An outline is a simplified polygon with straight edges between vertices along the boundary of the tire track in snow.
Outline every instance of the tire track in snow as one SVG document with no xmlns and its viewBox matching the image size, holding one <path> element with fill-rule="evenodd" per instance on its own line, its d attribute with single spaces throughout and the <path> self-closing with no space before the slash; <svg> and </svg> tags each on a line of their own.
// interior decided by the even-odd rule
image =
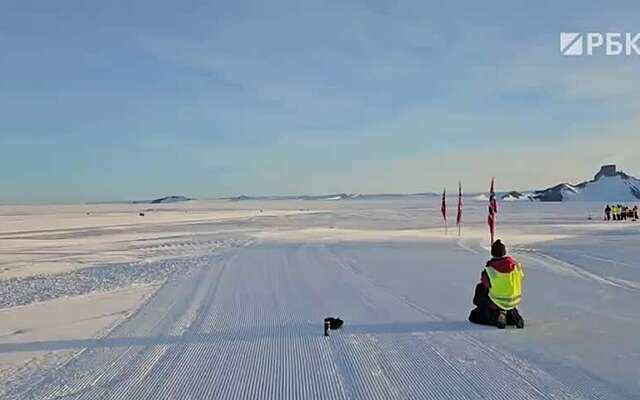
<svg viewBox="0 0 640 400">
<path fill-rule="evenodd" d="M 184 335 L 184 341 L 168 344 L 124 348 L 112 355 L 104 354 L 117 349 L 90 350 L 67 370 L 63 371 L 41 391 L 22 398 L 111 399 L 306 399 L 310 398 L 345 399 L 421 398 L 426 399 L 579 399 L 580 394 L 568 389 L 545 371 L 510 354 L 487 345 L 467 334 L 456 332 L 399 332 L 382 330 L 377 333 L 348 332 L 350 322 L 388 323 L 395 314 L 412 321 L 440 321 L 444 319 L 369 277 L 354 261 L 346 262 L 324 245 L 282 245 L 241 249 L 220 267 L 203 265 L 198 273 L 168 285 L 154 300 L 138 313 L 143 324 L 122 328 L 118 333 L 127 336 L 149 336 Z M 348 323 L 345 329 L 327 338 L 322 336 L 322 317 L 343 310 Z"/>
<path fill-rule="evenodd" d="M 135 365 L 135 358 L 149 356 L 144 353 L 147 348 L 132 347 L 111 349 L 107 348 L 86 349 L 82 355 L 59 370 L 52 372 L 45 380 L 29 390 L 28 394 L 16 395 L 16 399 L 31 398 L 40 399 L 77 398 L 81 396 L 92 396 L 91 391 L 102 392 L 104 397 L 103 386 L 116 379 L 118 373 L 130 365 Z M 190 296 L 176 296 L 175 293 L 195 293 L 201 278 L 207 273 L 206 264 L 216 258 L 207 258 L 196 265 L 194 271 L 166 282 L 135 315 L 111 333 L 108 337 L 121 337 L 145 335 L 180 333 L 189 322 L 187 318 L 194 313 L 189 311 Z M 152 346 L 151 351 L 155 351 Z"/>
<path fill-rule="evenodd" d="M 490 376 L 507 374 L 516 378 L 523 385 L 517 386 L 522 392 L 517 394 L 523 398 L 572 399 L 582 398 L 581 396 L 571 394 L 573 391 L 544 371 L 539 369 L 509 353 L 491 346 L 465 333 L 445 333 L 457 339 L 449 345 L 449 356 L 455 356 L 456 351 L 470 347 L 481 349 L 484 357 L 492 361 L 490 364 L 493 368 L 492 374 L 486 377 L 486 384 L 491 384 Z M 430 311 L 421 306 L 407 296 L 398 295 L 390 288 L 379 283 L 374 279 L 364 274 L 361 268 L 357 267 L 354 260 L 346 262 L 333 252 L 333 259 L 346 270 L 350 271 L 356 276 L 381 290 L 386 292 L 407 306 L 417 311 L 431 321 L 445 321 L 445 318 Z M 476 382 L 468 381 L 472 386 L 481 388 L 480 381 Z M 477 393 L 483 398 L 487 395 L 478 389 Z M 527 373 L 522 372 L 522 366 L 527 366 Z M 445 336 L 432 333 L 433 337 Z M 521 368 L 516 368 L 511 365 L 516 364 Z M 509 399 L 510 393 L 503 397 Z M 499 395 L 499 392 L 492 395 Z"/>
<path fill-rule="evenodd" d="M 640 292 L 640 288 L 633 282 L 627 282 L 623 280 L 606 277 L 589 271 L 579 266 L 557 258 L 551 255 L 537 251 L 533 252 L 527 252 L 523 254 L 524 257 L 534 261 L 543 266 L 557 273 L 563 272 L 582 279 L 589 280 L 618 288 L 636 292 Z"/>
<path fill-rule="evenodd" d="M 314 371 L 313 366 L 322 360 L 330 362 L 321 347 L 322 339 L 291 335 L 278 335 L 277 331 L 288 319 L 284 313 L 273 313 L 273 309 L 287 311 L 281 301 L 273 296 L 273 289 L 288 290 L 284 288 L 274 288 L 282 280 L 275 275 L 284 276 L 289 274 L 278 274 L 278 264 L 284 264 L 280 259 L 264 268 L 258 279 L 269 284 L 261 294 L 263 301 L 248 301 L 241 296 L 250 295 L 242 290 L 242 284 L 247 282 L 243 271 L 221 278 L 221 285 L 228 289 L 220 302 L 212 302 L 201 325 L 194 329 L 209 332 L 224 331 L 230 328 L 253 327 L 260 318 L 268 322 L 262 329 L 266 337 L 256 342 L 253 338 L 240 336 L 237 340 L 225 340 L 209 345 L 189 345 L 178 357 L 180 362 L 170 371 L 160 368 L 156 369 L 157 375 L 165 377 L 156 391 L 148 394 L 133 392 L 128 393 L 147 398 L 209 398 L 210 394 L 218 398 L 253 398 L 258 397 L 281 398 L 308 398 L 318 394 L 325 398 L 345 397 L 335 390 L 339 385 L 327 383 L 328 374 Z M 246 383 L 260 380 L 263 385 L 250 385 Z M 212 370 L 210 360 L 213 360 L 215 373 L 204 373 Z M 188 371 L 189 376 L 174 371 Z"/>
<path fill-rule="evenodd" d="M 170 350 L 167 346 L 154 346 L 141 352 L 135 362 L 131 362 L 133 371 L 125 367 L 118 378 L 113 379 L 116 383 L 123 382 L 109 393 L 109 398 L 116 399 L 143 398 L 147 396 L 144 390 L 159 384 L 159 377 L 163 375 L 154 370 L 159 367 L 172 368 L 184 354 L 186 345 L 181 345 Z M 215 299 L 215 295 L 228 262 L 224 261 L 219 271 L 209 272 L 206 276 L 198 277 L 198 282 L 208 281 L 213 278 L 216 283 L 209 285 L 202 284 L 197 287 L 197 291 L 202 294 L 195 293 L 194 300 L 191 304 L 191 308 L 197 308 L 197 310 L 187 310 L 182 317 L 190 321 L 190 328 L 199 326 L 206 315 L 204 312 Z M 169 333 L 180 334 L 186 324 L 177 323 L 175 329 Z M 84 397 L 88 399 L 96 398 L 95 396 Z M 109 386 L 114 387 L 113 382 L 109 382 Z"/>
</svg>

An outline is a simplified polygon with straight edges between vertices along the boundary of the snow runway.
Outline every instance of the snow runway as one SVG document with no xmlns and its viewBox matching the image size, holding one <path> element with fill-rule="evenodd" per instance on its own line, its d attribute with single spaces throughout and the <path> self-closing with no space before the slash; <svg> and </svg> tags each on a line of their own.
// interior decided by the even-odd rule
<svg viewBox="0 0 640 400">
<path fill-rule="evenodd" d="M 451 243 L 444 245 L 387 244 L 373 243 L 333 244 L 272 243 L 234 249 L 222 255 L 211 256 L 183 274 L 174 275 L 134 316 L 102 339 L 0 344 L 0 353 L 39 350 L 75 349 L 81 352 L 59 370 L 52 371 L 40 381 L 11 389 L 8 399 L 263 399 L 317 398 L 532 399 L 633 398 L 601 380 L 585 380 L 586 371 L 559 374 L 546 363 L 539 363 L 497 344 L 501 336 L 518 337 L 536 333 L 535 321 L 530 331 L 500 331 L 473 326 L 465 321 L 469 307 L 471 284 L 477 280 L 477 262 L 482 258 Z M 332 315 L 346 319 L 345 327 L 328 338 L 322 336 L 322 318 Z M 450 282 L 440 274 L 443 268 L 453 269 Z M 456 260 L 456 267 L 446 266 L 446 260 Z"/>
</svg>

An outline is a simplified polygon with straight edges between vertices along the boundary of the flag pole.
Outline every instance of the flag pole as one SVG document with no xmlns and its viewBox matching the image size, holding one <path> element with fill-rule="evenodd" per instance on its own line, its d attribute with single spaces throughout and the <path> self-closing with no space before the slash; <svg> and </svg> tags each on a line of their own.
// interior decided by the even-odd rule
<svg viewBox="0 0 640 400">
<path fill-rule="evenodd" d="M 488 219 L 487 221 L 489 226 L 490 236 L 490 242 L 491 240 L 490 246 L 492 246 L 495 238 L 495 232 L 497 216 L 498 211 L 496 198 L 494 186 L 495 182 L 495 177 L 492 177 L 490 190 L 489 195 Z"/>
<path fill-rule="evenodd" d="M 445 235 L 448 235 L 447 211 L 446 202 L 446 188 L 443 189 L 443 190 L 441 206 L 441 211 L 445 226 Z"/>
<path fill-rule="evenodd" d="M 459 181 L 459 191 L 458 204 L 457 211 L 456 222 L 458 229 L 458 237 L 461 237 L 461 233 L 462 215 L 462 188 L 461 181 Z"/>
</svg>

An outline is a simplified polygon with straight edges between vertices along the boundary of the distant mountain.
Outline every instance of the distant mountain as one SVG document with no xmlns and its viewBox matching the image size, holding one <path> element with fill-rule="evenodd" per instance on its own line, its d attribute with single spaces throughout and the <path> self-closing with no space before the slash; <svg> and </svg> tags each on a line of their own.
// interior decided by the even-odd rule
<svg viewBox="0 0 640 400">
<path fill-rule="evenodd" d="M 236 202 L 239 201 L 264 200 L 293 200 L 316 201 L 334 201 L 357 200 L 380 200 L 397 198 L 422 197 L 436 196 L 436 194 L 428 193 L 402 194 L 370 194 L 348 193 L 336 193 L 338 194 L 314 195 L 300 195 L 278 196 L 248 196 L 244 195 L 233 197 L 228 197 L 223 199 Z"/>
<path fill-rule="evenodd" d="M 167 196 L 152 200 L 140 200 L 129 202 L 135 204 L 157 204 L 176 203 L 190 201 L 194 199 L 183 196 Z"/>
<path fill-rule="evenodd" d="M 572 185 L 566 183 L 562 183 L 547 189 L 536 191 L 531 197 L 532 199 L 541 201 L 550 202 L 557 202 L 569 199 L 570 196 L 577 193 L 577 189 Z"/>
<path fill-rule="evenodd" d="M 496 192 L 496 197 L 504 201 L 531 201 L 531 193 L 523 193 L 516 191 L 509 192 Z M 472 194 L 466 195 L 471 197 L 471 200 L 480 201 L 488 201 L 490 196 L 486 193 L 481 193 L 479 194 Z"/>
<path fill-rule="evenodd" d="M 351 200 L 358 199 L 364 196 L 360 194 L 354 194 L 340 193 L 338 194 L 330 195 L 308 196 L 304 196 L 303 200 L 321 200 L 319 201 L 326 200 L 330 201 L 347 200 Z"/>
<path fill-rule="evenodd" d="M 252 200 L 253 198 L 248 196 L 243 195 L 239 196 L 230 198 L 227 199 L 234 201 L 241 201 Z"/>
<path fill-rule="evenodd" d="M 167 196 L 165 197 L 159 198 L 151 201 L 151 204 L 158 204 L 173 203 L 184 202 L 193 200 L 193 199 L 185 197 L 186 196 Z"/>
<path fill-rule="evenodd" d="M 502 195 L 500 198 L 505 201 L 510 201 L 527 200 L 531 200 L 530 194 L 526 194 L 516 191 L 512 191 L 510 192 Z"/>
<path fill-rule="evenodd" d="M 537 191 L 530 196 L 532 199 L 542 201 L 616 201 L 623 202 L 640 200 L 640 179 L 631 176 L 619 170 L 618 172 L 615 165 L 606 165 L 601 167 L 601 170 L 595 175 L 594 179 L 574 185 L 566 183 L 562 183 L 547 189 Z"/>
<path fill-rule="evenodd" d="M 86 203 L 90 205 L 109 204 L 154 204 L 173 203 L 184 202 L 194 200 L 193 198 L 188 198 L 184 196 L 168 196 L 152 200 L 130 200 L 110 201 L 90 202 Z"/>
</svg>

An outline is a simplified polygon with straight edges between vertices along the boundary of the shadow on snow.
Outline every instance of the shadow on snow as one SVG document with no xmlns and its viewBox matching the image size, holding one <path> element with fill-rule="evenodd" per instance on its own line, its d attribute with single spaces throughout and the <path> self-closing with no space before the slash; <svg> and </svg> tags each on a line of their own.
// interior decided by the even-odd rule
<svg viewBox="0 0 640 400">
<path fill-rule="evenodd" d="M 126 337 L 109 337 L 103 338 L 58 340 L 0 344 L 0 353 L 66 350 L 88 348 L 113 348 L 118 347 L 141 346 L 207 344 L 214 344 L 226 341 L 252 341 L 262 339 L 272 339 L 276 340 L 285 339 L 323 337 L 323 327 L 321 323 L 315 324 L 295 324 L 264 326 L 243 330 L 188 334 L 176 336 Z M 347 325 L 341 330 L 332 332 L 333 335 L 368 334 L 404 334 L 438 332 L 453 332 L 486 330 L 486 327 L 477 326 L 465 321 L 424 321 L 420 322 L 397 322 L 377 324 L 363 324 Z"/>
</svg>

